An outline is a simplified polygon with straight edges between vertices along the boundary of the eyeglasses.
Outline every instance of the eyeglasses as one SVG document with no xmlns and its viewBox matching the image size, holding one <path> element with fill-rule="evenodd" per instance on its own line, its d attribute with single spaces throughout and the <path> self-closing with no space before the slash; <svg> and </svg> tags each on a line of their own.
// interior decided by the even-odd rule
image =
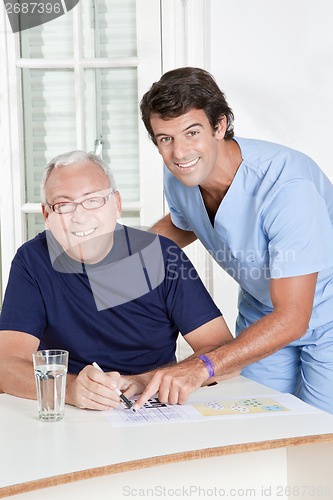
<svg viewBox="0 0 333 500">
<path fill-rule="evenodd" d="M 51 210 L 58 214 L 67 214 L 71 213 L 75 211 L 78 205 L 80 205 L 87 210 L 92 210 L 97 209 L 103 207 L 110 198 L 115 191 L 111 190 L 109 194 L 105 196 L 96 196 L 86 199 L 81 202 L 58 202 L 52 205 L 47 203 Z"/>
</svg>

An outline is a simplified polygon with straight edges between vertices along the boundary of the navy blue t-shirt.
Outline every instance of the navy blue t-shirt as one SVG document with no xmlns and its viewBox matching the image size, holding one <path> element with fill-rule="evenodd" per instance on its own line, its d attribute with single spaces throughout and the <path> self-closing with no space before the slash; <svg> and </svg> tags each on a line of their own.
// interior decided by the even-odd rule
<svg viewBox="0 0 333 500">
<path fill-rule="evenodd" d="M 118 225 L 114 235 L 114 245 L 109 255 L 99 264 L 87 266 L 70 258 L 61 248 L 49 231 L 44 231 L 21 247 L 13 260 L 0 319 L 0 330 L 12 330 L 26 332 L 40 339 L 40 349 L 65 349 L 69 351 L 69 373 L 77 373 L 85 366 L 95 361 L 106 371 L 118 371 L 123 374 L 141 373 L 175 361 L 176 342 L 179 331 L 185 335 L 207 322 L 221 315 L 189 260 L 179 247 L 171 240 L 143 231 Z"/>
</svg>

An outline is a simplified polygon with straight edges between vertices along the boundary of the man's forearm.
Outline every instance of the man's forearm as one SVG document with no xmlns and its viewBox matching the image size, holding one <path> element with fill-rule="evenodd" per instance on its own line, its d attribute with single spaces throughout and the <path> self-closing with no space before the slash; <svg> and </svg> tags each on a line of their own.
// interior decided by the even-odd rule
<svg viewBox="0 0 333 500">
<path fill-rule="evenodd" d="M 190 360 L 196 360 L 200 354 L 206 353 L 218 347 L 212 345 L 210 346 L 206 346 L 199 349 L 189 356 L 177 362 L 162 366 L 156 369 L 136 375 L 126 376 L 124 378 L 135 381 L 139 384 L 141 384 L 143 388 L 145 388 L 158 370 L 164 369 L 168 370 L 168 369 L 177 365 L 187 364 Z M 211 383 L 215 381 L 218 381 L 238 375 L 240 374 L 240 370 L 232 370 L 230 373 L 215 377 L 213 379 L 209 379 L 206 383 Z M 233 341 L 231 340 L 224 344 L 224 346 L 228 343 Z"/>
<path fill-rule="evenodd" d="M 274 311 L 261 319 L 242 332 L 237 338 L 207 353 L 214 366 L 215 378 L 230 376 L 246 366 L 272 354 L 302 336 L 307 328 L 308 314 L 299 314 L 299 308 L 291 311 Z M 188 398 L 191 393 L 202 385 L 209 383 L 215 379 L 209 378 L 208 370 L 202 360 L 193 358 L 170 367 L 168 370 L 157 370 L 155 374 L 142 394 L 135 404 L 137 410 L 154 394 L 158 392 L 160 401 L 175 404 L 183 404 Z"/>
<path fill-rule="evenodd" d="M 293 318 L 288 318 L 276 312 L 272 313 L 262 318 L 245 330 L 236 338 L 210 351 L 207 349 L 200 349 L 190 356 L 178 363 L 178 366 L 188 367 L 187 371 L 202 372 L 206 375 L 206 379 L 202 378 L 202 385 L 226 379 L 240 374 L 241 370 L 246 366 L 272 354 L 303 335 L 306 329 L 305 326 L 296 328 Z M 215 375 L 213 378 L 209 378 L 207 368 L 203 369 L 204 363 L 197 357 L 203 353 L 207 354 L 213 363 Z M 174 365 L 176 371 L 176 365 Z"/>
<path fill-rule="evenodd" d="M 36 387 L 34 375 L 33 364 L 27 360 L 17 357 L 11 356 L 0 360 L 0 392 L 1 392 L 28 399 L 36 399 Z"/>
<path fill-rule="evenodd" d="M 306 328 L 305 324 L 296 323 L 294 316 L 286 317 L 286 316 L 274 311 L 256 322 L 239 334 L 236 339 L 210 352 L 209 356 L 213 362 L 216 375 L 225 375 L 234 371 L 243 369 L 246 366 L 270 355 L 276 352 L 290 343 L 304 335 Z"/>
<path fill-rule="evenodd" d="M 188 245 L 193 242 L 197 239 L 196 235 L 192 232 L 183 230 L 178 228 L 172 223 L 170 214 L 167 215 L 154 224 L 149 230 L 151 232 L 167 237 L 173 241 L 182 248 Z"/>
</svg>

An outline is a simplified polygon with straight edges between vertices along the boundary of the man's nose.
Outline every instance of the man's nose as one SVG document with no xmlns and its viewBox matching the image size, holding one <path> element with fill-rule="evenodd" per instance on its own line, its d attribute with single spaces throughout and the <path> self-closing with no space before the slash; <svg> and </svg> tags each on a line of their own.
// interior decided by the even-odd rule
<svg viewBox="0 0 333 500">
<path fill-rule="evenodd" d="M 78 204 L 74 212 L 72 212 L 72 221 L 77 222 L 81 222 L 85 220 L 87 216 L 87 212 L 88 212 L 82 205 Z"/>
<path fill-rule="evenodd" d="M 174 144 L 173 155 L 175 160 L 182 161 L 186 156 L 187 149 L 186 142 L 182 139 L 176 139 L 175 138 L 173 146 Z"/>
</svg>

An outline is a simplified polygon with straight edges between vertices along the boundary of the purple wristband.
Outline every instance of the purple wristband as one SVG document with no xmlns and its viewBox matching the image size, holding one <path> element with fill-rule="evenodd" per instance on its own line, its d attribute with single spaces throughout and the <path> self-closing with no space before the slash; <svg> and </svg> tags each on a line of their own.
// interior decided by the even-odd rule
<svg viewBox="0 0 333 500">
<path fill-rule="evenodd" d="M 215 374 L 214 369 L 214 365 L 210 358 L 208 356 L 204 355 L 199 355 L 198 358 L 203 361 L 206 368 L 208 372 L 210 378 L 214 377 Z"/>
</svg>

